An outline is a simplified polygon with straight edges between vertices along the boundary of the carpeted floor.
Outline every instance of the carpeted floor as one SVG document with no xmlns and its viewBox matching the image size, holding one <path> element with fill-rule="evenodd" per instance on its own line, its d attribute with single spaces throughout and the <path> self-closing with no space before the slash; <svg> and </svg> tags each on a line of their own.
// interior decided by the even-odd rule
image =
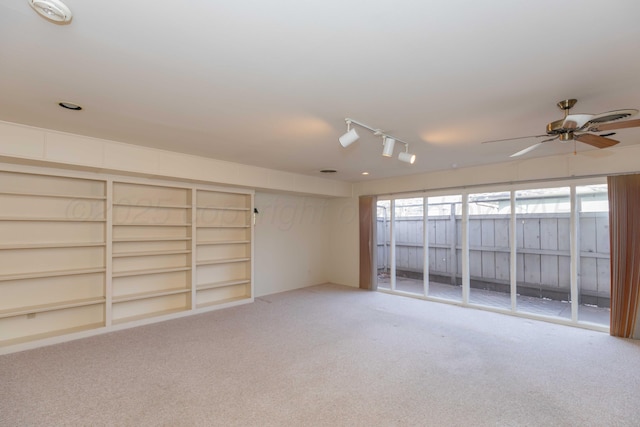
<svg viewBox="0 0 640 427">
<path fill-rule="evenodd" d="M 332 285 L 321 285 L 264 297 L 251 304 L 0 357 L 0 426 L 113 426 L 604 426 L 640 426 L 640 343 L 596 332 L 449 305 Z"/>
</svg>

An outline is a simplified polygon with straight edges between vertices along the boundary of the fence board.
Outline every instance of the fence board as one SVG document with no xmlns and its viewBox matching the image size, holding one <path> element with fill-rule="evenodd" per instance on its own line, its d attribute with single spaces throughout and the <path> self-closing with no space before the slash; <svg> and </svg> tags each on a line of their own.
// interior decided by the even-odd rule
<svg viewBox="0 0 640 427">
<path fill-rule="evenodd" d="M 597 259 L 596 262 L 597 264 L 598 286 L 597 293 L 604 295 L 610 295 L 610 259 Z"/>
<path fill-rule="evenodd" d="M 570 260 L 570 256 L 558 256 L 558 280 L 560 287 L 568 290 L 570 287 L 570 267 L 571 265 Z"/>
<path fill-rule="evenodd" d="M 540 274 L 541 270 L 541 264 L 540 255 L 532 254 L 524 254 L 524 282 L 536 284 L 541 283 L 541 278 Z"/>
<path fill-rule="evenodd" d="M 482 251 L 482 277 L 484 278 L 495 279 L 495 252 Z"/>
<path fill-rule="evenodd" d="M 523 240 L 524 248 L 540 249 L 540 219 L 524 219 L 524 227 Z"/>
<path fill-rule="evenodd" d="M 494 225 L 495 233 L 495 237 L 494 241 L 495 246 L 500 247 L 510 247 L 509 234 L 509 219 L 494 219 L 495 227 Z"/>
<path fill-rule="evenodd" d="M 470 219 L 469 224 L 469 245 L 472 247 L 480 247 L 482 243 L 481 240 L 481 219 Z"/>
<path fill-rule="evenodd" d="M 540 218 L 540 249 L 551 250 L 557 250 L 558 246 L 558 222 L 556 218 Z"/>
<path fill-rule="evenodd" d="M 596 252 L 609 254 L 610 252 L 609 223 L 608 215 L 599 215 L 596 219 Z"/>
<path fill-rule="evenodd" d="M 566 218 L 558 218 L 558 250 L 566 251 L 570 251 L 570 219 Z"/>
<path fill-rule="evenodd" d="M 580 250 L 583 252 L 597 252 L 596 219 L 593 217 L 584 217 L 586 218 L 581 218 L 579 226 L 580 226 Z"/>
<path fill-rule="evenodd" d="M 518 283 L 520 283 L 524 281 L 524 254 L 520 253 L 516 253 L 516 279 Z"/>
<path fill-rule="evenodd" d="M 580 278 L 579 282 L 581 291 L 590 291 L 597 292 L 597 259 L 581 257 L 580 266 Z"/>
<path fill-rule="evenodd" d="M 495 265 L 496 263 L 495 272 L 495 278 L 499 280 L 506 281 L 510 281 L 510 255 L 506 253 L 495 253 Z"/>
<path fill-rule="evenodd" d="M 495 222 L 491 219 L 481 220 L 481 238 L 482 246 L 495 246 Z"/>
<path fill-rule="evenodd" d="M 540 260 L 541 264 L 541 274 L 540 283 L 543 284 L 554 287 L 558 287 L 559 283 L 559 275 L 558 256 L 542 255 L 541 256 Z"/>
</svg>

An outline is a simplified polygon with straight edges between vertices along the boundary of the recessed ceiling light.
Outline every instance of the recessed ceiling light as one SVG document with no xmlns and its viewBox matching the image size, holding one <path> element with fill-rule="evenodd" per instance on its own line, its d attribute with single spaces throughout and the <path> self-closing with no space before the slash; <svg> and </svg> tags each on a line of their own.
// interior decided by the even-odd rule
<svg viewBox="0 0 640 427">
<path fill-rule="evenodd" d="M 59 102 L 58 105 L 66 109 L 73 110 L 77 111 L 82 110 L 82 107 L 76 104 L 69 102 Z"/>
<path fill-rule="evenodd" d="M 28 0 L 29 5 L 39 14 L 49 20 L 59 23 L 66 23 L 70 22 L 72 18 L 72 14 L 69 8 L 60 0 Z"/>
<path fill-rule="evenodd" d="M 324 169 L 319 171 L 322 173 L 327 174 L 329 174 L 336 173 L 337 171 L 338 170 L 330 169 Z"/>
<path fill-rule="evenodd" d="M 362 175 L 369 175 L 369 172 L 365 172 L 367 171 L 363 172 L 362 171 Z"/>
</svg>

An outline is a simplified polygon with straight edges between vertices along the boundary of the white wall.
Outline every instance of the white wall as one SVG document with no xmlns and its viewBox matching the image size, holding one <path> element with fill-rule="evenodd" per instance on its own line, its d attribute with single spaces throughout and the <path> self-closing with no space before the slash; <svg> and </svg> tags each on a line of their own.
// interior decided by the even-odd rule
<svg viewBox="0 0 640 427">
<path fill-rule="evenodd" d="M 357 197 L 349 198 L 337 198 L 329 200 L 329 208 L 331 225 L 330 228 L 330 238 L 328 258 L 328 274 L 330 282 L 343 285 L 357 287 L 359 286 L 359 228 L 358 224 L 359 220 L 358 213 L 359 206 Z"/>
<path fill-rule="evenodd" d="M 262 189 L 328 196 L 350 196 L 352 188 L 350 183 L 318 177 L 314 177 L 190 155 L 66 133 L 5 122 L 0 122 L 0 161 L 8 163 L 28 164 L 46 166 L 61 166 L 67 168 L 162 178 L 202 182 L 209 184 L 216 184 L 240 186 L 255 189 Z"/>
<path fill-rule="evenodd" d="M 331 209 L 331 244 L 329 281 L 351 286 L 358 286 L 359 268 L 359 233 L 357 213 L 352 221 L 345 212 L 352 210 L 358 211 L 358 195 L 385 195 L 448 188 L 458 188 L 451 191 L 465 191 L 465 186 L 471 186 L 498 183 L 515 183 L 539 180 L 564 179 L 622 173 L 640 173 L 640 145 L 595 151 L 596 155 L 572 155 L 547 157 L 521 160 L 484 166 L 413 175 L 389 179 L 364 182 L 354 185 L 354 195 L 350 198 L 332 199 L 330 203 Z"/>
<path fill-rule="evenodd" d="M 329 219 L 329 200 L 324 198 L 260 192 L 256 192 L 254 203 L 259 212 L 254 230 L 254 280 L 255 296 L 260 296 L 324 283 L 330 281 L 327 273 L 331 223 Z"/>
</svg>

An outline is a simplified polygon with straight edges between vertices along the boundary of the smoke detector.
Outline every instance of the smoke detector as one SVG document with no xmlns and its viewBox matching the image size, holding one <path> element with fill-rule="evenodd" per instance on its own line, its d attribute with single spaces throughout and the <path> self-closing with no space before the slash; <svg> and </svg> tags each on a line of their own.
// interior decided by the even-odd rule
<svg viewBox="0 0 640 427">
<path fill-rule="evenodd" d="M 72 18 L 72 14 L 69 8 L 60 0 L 28 0 L 29 5 L 42 16 L 51 21 L 58 23 L 66 23 L 70 22 Z"/>
</svg>

